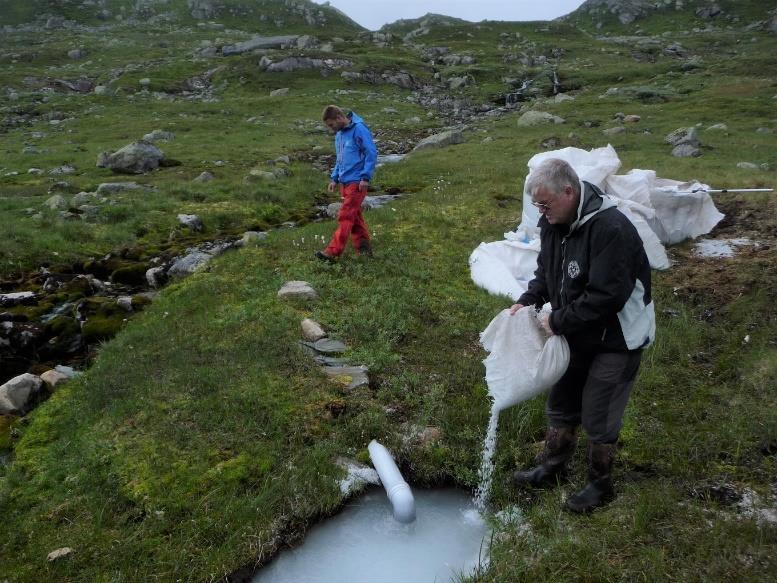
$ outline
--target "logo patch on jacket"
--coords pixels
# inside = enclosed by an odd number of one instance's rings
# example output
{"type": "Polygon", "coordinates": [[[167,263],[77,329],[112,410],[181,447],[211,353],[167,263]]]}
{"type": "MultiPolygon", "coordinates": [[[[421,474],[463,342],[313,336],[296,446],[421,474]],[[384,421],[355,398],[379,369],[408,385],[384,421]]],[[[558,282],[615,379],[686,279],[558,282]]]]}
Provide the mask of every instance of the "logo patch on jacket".
{"type": "Polygon", "coordinates": [[[576,260],[573,260],[568,263],[567,272],[570,278],[575,279],[581,272],[579,264],[576,260]]]}

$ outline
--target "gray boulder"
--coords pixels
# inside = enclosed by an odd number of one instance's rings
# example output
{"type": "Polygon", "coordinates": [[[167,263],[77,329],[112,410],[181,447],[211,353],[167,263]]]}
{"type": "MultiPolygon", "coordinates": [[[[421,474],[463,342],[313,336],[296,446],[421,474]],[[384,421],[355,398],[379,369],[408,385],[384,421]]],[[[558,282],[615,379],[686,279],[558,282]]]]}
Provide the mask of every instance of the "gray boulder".
{"type": "Polygon", "coordinates": [[[308,318],[302,319],[301,325],[303,337],[310,342],[315,342],[327,336],[327,334],[321,325],[313,320],[308,318]]]}
{"type": "Polygon", "coordinates": [[[28,410],[32,400],[39,391],[43,383],[40,377],[27,373],[25,373],[11,379],[0,387],[0,413],[5,415],[10,414],[18,415],[23,414],[28,410]]]}
{"type": "Polygon", "coordinates": [[[463,143],[464,139],[463,132],[460,130],[454,129],[430,136],[420,141],[412,151],[418,151],[428,149],[442,148],[452,145],[463,143]]]}
{"type": "Polygon", "coordinates": [[[26,291],[22,292],[13,292],[4,294],[0,294],[0,306],[4,307],[32,303],[37,297],[36,293],[32,291],[26,291]]]}
{"type": "Polygon", "coordinates": [[[681,143],[674,147],[672,151],[672,156],[677,157],[697,157],[701,156],[701,152],[698,147],[692,144],[688,143],[681,143]]]}
{"type": "Polygon", "coordinates": [[[149,286],[155,289],[159,288],[163,286],[167,278],[166,273],[164,267],[158,266],[160,267],[154,267],[147,270],[145,276],[146,276],[146,280],[149,286]]]}
{"type": "Polygon", "coordinates": [[[280,97],[287,96],[289,93],[289,88],[280,88],[270,92],[270,96],[273,97],[280,97]]]}
{"type": "Polygon", "coordinates": [[[68,204],[66,200],[63,196],[59,195],[53,195],[44,202],[43,206],[53,210],[63,210],[68,208],[68,204]]]}
{"type": "Polygon", "coordinates": [[[566,123],[564,119],[546,112],[530,110],[523,114],[519,119],[517,123],[518,127],[527,127],[551,123],[558,124],[566,123]]]}
{"type": "Polygon", "coordinates": [[[165,155],[161,150],[151,143],[142,140],[140,141],[131,143],[112,154],[105,152],[98,159],[97,166],[108,168],[117,173],[137,174],[141,174],[158,168],[165,159],[165,155]]]}
{"type": "Polygon", "coordinates": [[[214,175],[212,173],[208,171],[204,171],[199,175],[195,178],[192,180],[195,182],[204,183],[212,181],[214,179],[214,175]]]}
{"type": "Polygon", "coordinates": [[[102,195],[109,195],[116,194],[128,191],[136,190],[145,188],[145,187],[135,182],[121,182],[117,183],[102,183],[97,187],[96,193],[102,195]]]}
{"type": "Polygon", "coordinates": [[[695,146],[699,146],[700,142],[697,131],[695,127],[690,127],[688,128],[679,128],[666,136],[665,141],[671,145],[676,146],[683,144],[689,144],[695,146]]]}
{"type": "Polygon", "coordinates": [[[182,278],[192,274],[201,269],[213,258],[213,255],[199,251],[194,251],[183,257],[177,259],[167,271],[167,275],[172,278],[182,278]]]}
{"type": "Polygon", "coordinates": [[[277,294],[280,299],[294,299],[315,300],[319,299],[318,294],[307,281],[287,281],[282,287],[277,294]]]}
{"type": "Polygon", "coordinates": [[[198,215],[190,214],[178,214],[177,218],[180,224],[194,231],[201,231],[203,228],[203,223],[201,219],[198,215]]]}
{"type": "Polygon", "coordinates": [[[281,61],[269,63],[265,69],[269,72],[291,72],[299,70],[307,70],[311,69],[324,70],[335,69],[352,66],[352,62],[344,59],[321,59],[302,57],[287,57],[281,61]]]}
{"type": "Polygon", "coordinates": [[[263,231],[245,231],[240,241],[240,246],[245,246],[251,244],[255,244],[267,238],[268,233],[263,231]]]}
{"type": "Polygon", "coordinates": [[[164,141],[170,141],[175,139],[175,135],[173,132],[165,131],[157,129],[143,136],[143,141],[149,142],[164,141]]]}

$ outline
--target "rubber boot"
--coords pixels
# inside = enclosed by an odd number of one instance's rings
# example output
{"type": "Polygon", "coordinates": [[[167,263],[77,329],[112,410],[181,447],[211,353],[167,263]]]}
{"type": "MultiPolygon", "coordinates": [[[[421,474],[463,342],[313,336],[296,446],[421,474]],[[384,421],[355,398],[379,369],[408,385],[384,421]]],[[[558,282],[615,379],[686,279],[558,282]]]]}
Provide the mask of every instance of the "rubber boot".
{"type": "Polygon", "coordinates": [[[359,251],[360,255],[366,256],[372,258],[373,254],[372,248],[370,242],[364,239],[359,246],[359,251]]]}
{"type": "Polygon", "coordinates": [[[587,513],[610,502],[615,496],[612,480],[612,468],[615,457],[615,444],[589,444],[588,451],[588,481],[584,488],[568,498],[565,506],[570,510],[577,513],[587,513]]]}
{"type": "Polygon", "coordinates": [[[513,477],[514,484],[519,487],[530,486],[537,488],[549,487],[557,485],[559,479],[566,474],[567,465],[574,452],[577,440],[575,427],[548,427],[546,434],[544,451],[537,458],[538,465],[530,470],[514,472],[513,477]]]}

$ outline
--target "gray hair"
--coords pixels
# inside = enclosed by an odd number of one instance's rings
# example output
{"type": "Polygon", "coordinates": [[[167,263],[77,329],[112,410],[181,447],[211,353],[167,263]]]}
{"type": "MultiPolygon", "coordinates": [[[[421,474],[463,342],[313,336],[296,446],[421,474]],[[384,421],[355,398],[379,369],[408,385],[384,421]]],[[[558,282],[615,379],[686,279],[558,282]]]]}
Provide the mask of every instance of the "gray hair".
{"type": "Polygon", "coordinates": [[[553,194],[557,195],[564,191],[567,186],[570,186],[575,194],[580,194],[580,180],[574,169],[565,160],[552,158],[544,161],[531,173],[527,181],[526,188],[530,196],[534,197],[540,189],[544,187],[553,194]]]}

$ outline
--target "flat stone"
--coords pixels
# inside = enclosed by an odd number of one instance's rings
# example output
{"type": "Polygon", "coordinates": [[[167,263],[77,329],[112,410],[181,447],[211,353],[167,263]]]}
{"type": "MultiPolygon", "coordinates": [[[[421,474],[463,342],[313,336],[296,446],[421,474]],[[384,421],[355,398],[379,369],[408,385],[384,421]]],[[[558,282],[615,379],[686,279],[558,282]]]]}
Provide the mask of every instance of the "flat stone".
{"type": "Polygon", "coordinates": [[[517,123],[518,127],[525,127],[551,123],[556,124],[566,123],[564,119],[546,112],[532,110],[525,113],[520,117],[517,123]]]}
{"type": "Polygon", "coordinates": [[[701,156],[701,152],[698,147],[690,143],[682,143],[674,147],[672,151],[672,156],[677,157],[697,157],[701,156]]]}
{"type": "Polygon", "coordinates": [[[128,312],[133,312],[132,301],[132,296],[119,296],[116,301],[118,306],[128,312]]]}
{"type": "Polygon", "coordinates": [[[295,298],[310,300],[319,300],[319,295],[308,282],[300,281],[290,281],[283,284],[277,295],[280,299],[295,298]]]}
{"type": "Polygon", "coordinates": [[[679,128],[666,136],[665,141],[673,146],[677,146],[683,144],[689,144],[695,146],[699,146],[700,142],[696,128],[692,127],[688,128],[679,128]]]}
{"type": "Polygon", "coordinates": [[[213,255],[199,251],[195,251],[175,261],[171,267],[167,271],[168,277],[184,277],[190,275],[204,267],[213,257],[213,255]]]}
{"type": "Polygon", "coordinates": [[[214,175],[211,172],[205,171],[196,177],[197,178],[192,179],[196,182],[198,182],[203,183],[212,181],[214,179],[214,175]]]}
{"type": "Polygon", "coordinates": [[[344,386],[348,390],[352,390],[363,387],[369,387],[368,368],[361,364],[360,366],[327,366],[322,369],[327,376],[344,386]]]}
{"type": "Polygon", "coordinates": [[[270,92],[270,96],[273,97],[278,97],[287,96],[289,93],[289,88],[280,88],[270,92]]]}
{"type": "Polygon", "coordinates": [[[626,128],[622,126],[618,126],[616,127],[610,128],[602,130],[603,135],[614,135],[626,132],[626,128]]]}
{"type": "Polygon", "coordinates": [[[311,342],[315,342],[327,336],[327,334],[321,325],[313,320],[306,317],[301,323],[302,332],[305,339],[311,342]]]}
{"type": "Polygon", "coordinates": [[[22,292],[14,292],[6,294],[0,294],[0,306],[12,306],[22,304],[29,303],[35,300],[36,296],[35,292],[29,291],[22,292]]]}
{"type": "Polygon", "coordinates": [[[317,354],[313,349],[308,346],[304,347],[311,352],[314,356],[314,361],[320,365],[333,367],[340,366],[346,366],[350,364],[348,358],[334,357],[326,356],[321,354],[317,354]]]}
{"type": "Polygon", "coordinates": [[[348,351],[348,346],[341,341],[324,337],[312,343],[308,342],[302,343],[317,351],[315,352],[326,354],[339,354],[348,351]]]}
{"type": "Polygon", "coordinates": [[[101,183],[96,190],[97,194],[115,194],[127,191],[142,189],[145,187],[135,182],[114,182],[112,183],[101,183]]]}
{"type": "Polygon", "coordinates": [[[464,138],[463,133],[459,130],[450,130],[445,132],[439,133],[428,137],[420,141],[415,147],[413,151],[417,151],[426,149],[441,148],[457,144],[464,143],[464,138]]]}
{"type": "Polygon", "coordinates": [[[749,162],[741,162],[737,163],[737,168],[749,170],[759,170],[760,168],[757,164],[749,162]]]}

